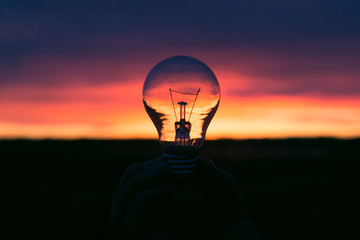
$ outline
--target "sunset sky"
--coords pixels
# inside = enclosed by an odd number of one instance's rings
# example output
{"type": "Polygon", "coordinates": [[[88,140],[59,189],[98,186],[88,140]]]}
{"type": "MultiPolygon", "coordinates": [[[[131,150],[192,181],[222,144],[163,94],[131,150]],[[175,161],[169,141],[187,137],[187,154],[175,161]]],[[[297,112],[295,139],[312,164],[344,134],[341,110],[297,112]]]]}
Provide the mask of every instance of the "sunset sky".
{"type": "Polygon", "coordinates": [[[146,113],[142,101],[142,86],[147,75],[153,66],[163,59],[177,55],[192,56],[206,63],[217,76],[221,90],[220,106],[208,130],[207,139],[232,138],[332,137],[346,138],[360,137],[360,2],[355,0],[249,1],[177,1],[173,0],[151,1],[126,0],[122,1],[12,1],[0,2],[0,138],[63,138],[67,139],[86,138],[118,139],[129,138],[157,138],[156,130],[146,113]]]}

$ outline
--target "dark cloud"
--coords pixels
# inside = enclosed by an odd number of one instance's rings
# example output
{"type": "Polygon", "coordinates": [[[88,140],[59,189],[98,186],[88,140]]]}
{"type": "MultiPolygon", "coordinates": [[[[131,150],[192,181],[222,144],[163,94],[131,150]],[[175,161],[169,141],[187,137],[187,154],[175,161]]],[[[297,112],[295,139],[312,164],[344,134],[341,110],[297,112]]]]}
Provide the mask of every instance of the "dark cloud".
{"type": "Polygon", "coordinates": [[[360,87],[358,82],[358,78],[340,78],[336,81],[326,77],[318,77],[310,77],[305,80],[281,79],[281,84],[279,84],[279,81],[270,80],[265,82],[259,81],[254,82],[251,87],[244,89],[236,90],[236,87],[227,93],[229,95],[243,97],[262,95],[308,95],[328,97],[360,97],[360,87]]]}
{"type": "Polygon", "coordinates": [[[127,62],[139,63],[146,73],[157,57],[173,51],[174,55],[203,50],[203,56],[214,62],[218,61],[229,68],[250,77],[271,81],[285,81],[284,87],[289,80],[294,85],[269,91],[264,88],[261,92],[292,94],[311,91],[321,91],[325,93],[353,93],[359,90],[354,81],[359,76],[360,36],[360,1],[331,1],[327,0],[311,1],[220,1],[131,1],[12,1],[0,2],[0,85],[32,83],[43,84],[67,82],[66,73],[73,73],[69,66],[63,68],[56,64],[69,61],[76,65],[88,61],[112,61],[119,66],[117,72],[115,67],[97,67],[79,69],[81,77],[84,81],[95,82],[99,79],[112,81],[114,79],[127,79],[128,76],[120,74],[127,69],[127,62]],[[217,60],[213,52],[225,50],[229,53],[233,51],[240,54],[217,60]],[[339,83],[332,83],[321,77],[325,73],[339,76],[339,83]],[[262,61],[270,60],[259,65],[256,56],[262,61]]]}
{"type": "Polygon", "coordinates": [[[112,37],[118,40],[125,50],[131,44],[140,45],[144,48],[165,45],[180,45],[184,42],[196,45],[217,45],[221,44],[244,45],[258,44],[263,45],[280,43],[288,45],[288,41],[297,41],[305,39],[348,38],[360,36],[359,17],[360,4],[356,1],[324,1],[302,1],[298,3],[289,3],[285,1],[138,1],[60,1],[41,2],[31,1],[12,1],[1,8],[0,23],[3,30],[2,37],[6,46],[11,47],[1,50],[12,49],[11,53],[16,54],[19,47],[25,52],[38,52],[47,54],[59,52],[80,53],[86,49],[92,51],[109,50],[104,42],[95,43],[94,39],[99,39],[99,36],[106,36],[106,40],[112,37]]]}

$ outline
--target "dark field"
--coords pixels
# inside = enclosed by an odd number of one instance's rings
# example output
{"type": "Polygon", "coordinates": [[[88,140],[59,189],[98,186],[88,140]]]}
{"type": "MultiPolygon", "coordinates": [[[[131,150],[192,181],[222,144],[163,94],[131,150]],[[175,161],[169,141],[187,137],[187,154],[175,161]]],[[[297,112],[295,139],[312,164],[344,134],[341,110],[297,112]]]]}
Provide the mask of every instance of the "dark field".
{"type": "MultiPolygon", "coordinates": [[[[220,168],[232,172],[237,178],[250,217],[265,239],[360,239],[359,229],[360,187],[359,169],[360,165],[360,139],[348,140],[322,139],[289,139],[285,140],[208,141],[203,145],[202,153],[212,159],[220,168]]],[[[1,239],[107,239],[107,227],[108,213],[117,184],[124,169],[133,162],[147,160],[162,154],[158,141],[100,141],[92,140],[70,141],[33,141],[17,140],[15,141],[0,141],[1,161],[1,201],[2,235],[1,239]]]]}

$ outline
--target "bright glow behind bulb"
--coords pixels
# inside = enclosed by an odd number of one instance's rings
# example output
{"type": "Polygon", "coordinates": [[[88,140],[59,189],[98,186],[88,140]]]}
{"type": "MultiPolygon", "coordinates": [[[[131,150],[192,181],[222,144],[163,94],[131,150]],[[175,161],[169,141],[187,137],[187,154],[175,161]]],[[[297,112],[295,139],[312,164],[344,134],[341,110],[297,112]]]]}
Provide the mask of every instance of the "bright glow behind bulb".
{"type": "Polygon", "coordinates": [[[218,107],[220,99],[220,88],[215,75],[207,65],[200,61],[194,58],[186,56],[175,56],[164,60],[154,66],[147,76],[143,88],[143,100],[147,113],[152,120],[158,132],[160,141],[163,147],[170,145],[183,146],[191,146],[199,149],[205,138],[207,128],[218,107]]]}

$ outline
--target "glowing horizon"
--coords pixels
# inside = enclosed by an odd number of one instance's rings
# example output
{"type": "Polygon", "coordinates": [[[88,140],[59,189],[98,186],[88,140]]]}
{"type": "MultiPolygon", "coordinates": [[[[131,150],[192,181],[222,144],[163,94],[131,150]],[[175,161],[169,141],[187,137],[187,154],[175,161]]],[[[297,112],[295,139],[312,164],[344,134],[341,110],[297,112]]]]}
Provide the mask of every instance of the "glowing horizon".
{"type": "Polygon", "coordinates": [[[160,61],[171,56],[182,55],[194,57],[209,66],[219,81],[221,96],[219,107],[208,129],[206,139],[230,138],[235,139],[256,138],[321,137],[352,138],[360,136],[360,32],[357,25],[360,21],[356,1],[333,3],[326,1],[304,1],[297,3],[285,1],[264,1],[260,3],[241,1],[222,1],[218,3],[157,1],[115,1],[111,3],[92,1],[85,4],[65,1],[35,3],[21,0],[7,3],[1,8],[0,57],[0,138],[29,138],[33,139],[50,138],[74,139],[82,138],[119,139],[157,139],[157,132],[145,111],[141,95],[143,83],[150,69],[160,61]]]}
{"type": "MultiPolygon", "coordinates": [[[[157,133],[142,104],[141,93],[142,81],[138,80],[131,83],[107,84],[100,86],[83,86],[58,88],[49,96],[54,96],[58,93],[70,101],[40,101],[28,102],[22,101],[0,102],[0,137],[13,139],[20,138],[41,139],[45,138],[58,139],[75,139],[84,138],[107,139],[157,139],[157,133]]],[[[330,98],[315,95],[301,96],[282,96],[270,95],[238,97],[227,94],[232,87],[224,83],[222,97],[218,111],[208,129],[206,139],[212,140],[221,139],[276,138],[303,137],[321,137],[354,138],[360,136],[360,100],[352,97],[330,98]]],[[[38,96],[45,88],[23,88],[21,96],[38,96]]]]}

